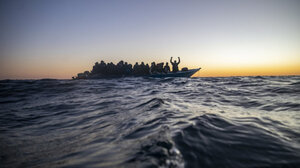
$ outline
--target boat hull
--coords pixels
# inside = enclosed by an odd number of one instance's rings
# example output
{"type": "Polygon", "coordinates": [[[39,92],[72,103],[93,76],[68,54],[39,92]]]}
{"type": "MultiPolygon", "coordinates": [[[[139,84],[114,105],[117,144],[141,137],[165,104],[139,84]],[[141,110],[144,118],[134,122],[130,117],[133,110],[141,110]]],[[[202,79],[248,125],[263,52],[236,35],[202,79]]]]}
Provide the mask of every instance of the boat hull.
{"type": "Polygon", "coordinates": [[[179,71],[175,73],[172,72],[164,74],[154,74],[148,76],[150,77],[158,78],[171,77],[190,77],[202,68],[197,68],[199,69],[193,69],[186,71],[179,71]]]}
{"type": "Polygon", "coordinates": [[[112,78],[129,77],[149,77],[158,78],[175,77],[190,77],[202,68],[197,68],[199,69],[193,69],[185,71],[179,71],[175,73],[172,72],[168,73],[153,74],[149,75],[139,76],[125,76],[121,75],[123,76],[114,75],[108,76],[96,75],[90,76],[83,78],[73,78],[76,79],[101,79],[112,78]]]}

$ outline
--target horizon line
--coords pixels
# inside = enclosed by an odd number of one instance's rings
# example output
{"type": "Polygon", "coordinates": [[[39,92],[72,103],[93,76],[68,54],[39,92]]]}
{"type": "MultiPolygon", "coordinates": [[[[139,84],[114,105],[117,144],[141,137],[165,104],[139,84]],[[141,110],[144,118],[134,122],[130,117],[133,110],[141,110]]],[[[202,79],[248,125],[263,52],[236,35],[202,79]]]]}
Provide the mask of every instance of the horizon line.
{"type": "MultiPolygon", "coordinates": [[[[224,76],[194,76],[188,78],[219,78],[242,77],[283,77],[296,76],[300,76],[300,74],[294,74],[290,75],[244,75],[246,76],[240,75],[224,76]]],[[[68,78],[50,78],[46,77],[44,78],[6,78],[0,79],[0,81],[11,80],[73,80],[72,77],[68,78]]],[[[118,77],[121,78],[130,78],[135,77],[133,78],[138,78],[140,77],[128,76],[126,77],[118,77]]],[[[115,79],[113,78],[104,78],[107,79],[115,79]]],[[[98,79],[92,79],[93,80],[100,80],[98,79]]],[[[92,80],[90,79],[88,79],[88,80],[92,80]]],[[[170,78],[172,78],[171,76],[170,78]]],[[[86,80],[85,78],[84,80],[86,80]]]]}

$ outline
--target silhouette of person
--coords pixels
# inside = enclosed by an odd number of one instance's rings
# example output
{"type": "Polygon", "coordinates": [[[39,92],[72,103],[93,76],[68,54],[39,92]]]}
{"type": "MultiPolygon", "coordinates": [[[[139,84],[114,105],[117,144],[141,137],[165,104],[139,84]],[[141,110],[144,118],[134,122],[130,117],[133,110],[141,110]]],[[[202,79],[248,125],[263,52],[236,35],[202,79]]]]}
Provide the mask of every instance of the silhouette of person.
{"type": "Polygon", "coordinates": [[[149,64],[146,64],[145,67],[145,73],[146,75],[150,74],[150,69],[149,64]]]}
{"type": "Polygon", "coordinates": [[[97,65],[99,65],[99,69],[98,67],[99,70],[99,73],[103,75],[103,74],[107,74],[106,73],[107,66],[105,62],[101,60],[101,63],[97,65]]]}
{"type": "Polygon", "coordinates": [[[172,60],[173,57],[171,57],[170,62],[172,65],[172,72],[178,72],[178,65],[180,62],[180,57],[178,57],[178,64],[175,59],[174,63],[172,60]]]}
{"type": "Polygon", "coordinates": [[[163,64],[165,63],[159,63],[157,64],[156,65],[158,74],[159,73],[163,73],[163,69],[164,65],[163,64]]]}
{"type": "Polygon", "coordinates": [[[105,75],[111,75],[115,74],[115,65],[111,62],[112,63],[108,63],[107,68],[107,74],[105,75]]]}
{"type": "Polygon", "coordinates": [[[131,72],[131,70],[129,65],[126,61],[124,64],[124,69],[123,67],[124,71],[124,74],[127,76],[129,76],[131,72]]]}
{"type": "Polygon", "coordinates": [[[165,73],[169,73],[170,72],[170,68],[168,64],[168,62],[166,62],[166,65],[164,67],[164,71],[165,73]]]}
{"type": "Polygon", "coordinates": [[[118,62],[116,69],[117,69],[117,74],[121,76],[122,75],[124,74],[124,61],[122,60],[120,62],[119,60],[119,64],[118,62]]]}
{"type": "Polygon", "coordinates": [[[152,61],[150,69],[150,74],[156,74],[157,72],[157,67],[154,61],[153,63],[152,61]]]}
{"type": "Polygon", "coordinates": [[[136,62],[133,68],[133,71],[134,75],[138,75],[139,69],[139,67],[138,62],[136,62]]]}

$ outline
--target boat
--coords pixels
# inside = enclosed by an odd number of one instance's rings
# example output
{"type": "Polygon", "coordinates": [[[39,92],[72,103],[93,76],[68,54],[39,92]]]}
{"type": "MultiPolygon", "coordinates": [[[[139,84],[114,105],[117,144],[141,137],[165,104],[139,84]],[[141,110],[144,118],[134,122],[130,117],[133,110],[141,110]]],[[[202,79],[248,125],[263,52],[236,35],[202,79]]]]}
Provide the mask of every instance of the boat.
{"type": "Polygon", "coordinates": [[[151,73],[151,68],[147,65],[138,65],[137,69],[131,68],[133,67],[129,64],[124,64],[121,60],[116,66],[112,63],[106,65],[103,60],[101,64],[95,63],[95,64],[92,71],[85,71],[82,73],[78,73],[77,76],[72,77],[72,79],[101,79],[110,78],[131,77],[146,77],[155,78],[176,77],[190,77],[202,68],[192,69],[189,70],[187,67],[182,68],[181,71],[173,72],[169,72],[167,73],[163,72],[163,63],[160,63],[161,67],[154,70],[157,73],[151,73]]]}
{"type": "Polygon", "coordinates": [[[139,76],[130,75],[126,76],[122,75],[112,75],[106,76],[99,74],[93,75],[89,75],[86,73],[79,73],[77,77],[71,77],[74,79],[99,79],[112,78],[129,77],[144,77],[159,78],[176,77],[190,77],[200,70],[202,68],[198,68],[196,69],[184,70],[176,72],[162,73],[158,73],[147,75],[137,75],[139,76]]]}
{"type": "Polygon", "coordinates": [[[202,68],[198,68],[196,69],[192,69],[184,71],[173,72],[167,73],[152,74],[147,77],[159,78],[172,77],[190,77],[202,68]]]}

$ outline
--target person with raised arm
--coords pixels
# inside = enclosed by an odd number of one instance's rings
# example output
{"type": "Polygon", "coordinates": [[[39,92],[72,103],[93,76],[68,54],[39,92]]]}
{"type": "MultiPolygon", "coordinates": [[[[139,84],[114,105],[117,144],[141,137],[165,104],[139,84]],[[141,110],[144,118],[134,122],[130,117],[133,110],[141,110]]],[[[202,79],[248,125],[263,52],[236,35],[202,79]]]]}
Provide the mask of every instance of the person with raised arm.
{"type": "Polygon", "coordinates": [[[171,57],[170,62],[172,65],[172,72],[178,72],[178,65],[180,62],[180,57],[178,57],[178,64],[175,59],[174,63],[172,60],[173,57],[171,57]]]}

